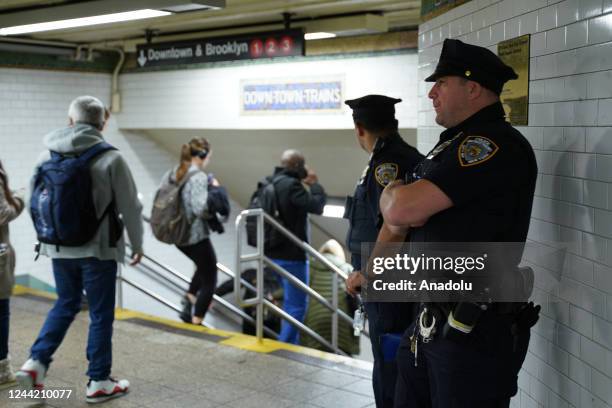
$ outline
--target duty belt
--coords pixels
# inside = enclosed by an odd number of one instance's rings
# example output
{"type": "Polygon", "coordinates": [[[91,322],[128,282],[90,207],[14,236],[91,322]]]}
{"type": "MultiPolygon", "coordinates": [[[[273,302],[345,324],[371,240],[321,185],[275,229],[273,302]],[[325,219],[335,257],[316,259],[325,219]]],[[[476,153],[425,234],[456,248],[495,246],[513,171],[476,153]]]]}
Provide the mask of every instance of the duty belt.
{"type": "MultiPolygon", "coordinates": [[[[413,335],[414,341],[418,342],[418,337],[421,337],[423,343],[427,343],[433,339],[435,335],[441,333],[441,327],[446,323],[454,308],[453,304],[444,303],[440,304],[436,303],[425,303],[422,307],[418,315],[413,335]]],[[[524,307],[525,303],[500,302],[496,302],[487,305],[483,310],[502,315],[509,315],[518,313],[524,307]]]]}

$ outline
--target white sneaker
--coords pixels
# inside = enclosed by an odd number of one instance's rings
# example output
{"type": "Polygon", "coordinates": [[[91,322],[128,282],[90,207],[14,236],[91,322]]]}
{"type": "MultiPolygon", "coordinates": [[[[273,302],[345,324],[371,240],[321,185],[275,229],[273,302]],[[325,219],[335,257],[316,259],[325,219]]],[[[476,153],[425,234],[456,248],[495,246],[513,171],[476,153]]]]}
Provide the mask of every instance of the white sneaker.
{"type": "Polygon", "coordinates": [[[40,389],[44,388],[44,381],[47,369],[42,363],[37,360],[30,359],[25,362],[21,368],[16,374],[16,379],[21,389],[40,389]]]}
{"type": "Polygon", "coordinates": [[[10,359],[7,357],[6,359],[0,360],[0,386],[10,384],[15,382],[16,380],[15,376],[13,372],[12,367],[10,363],[10,359]]]}
{"type": "Polygon", "coordinates": [[[87,403],[98,403],[106,401],[110,399],[120,397],[126,394],[129,390],[129,381],[124,379],[118,381],[110,377],[107,380],[98,381],[90,380],[87,385],[86,400],[87,403]]]}

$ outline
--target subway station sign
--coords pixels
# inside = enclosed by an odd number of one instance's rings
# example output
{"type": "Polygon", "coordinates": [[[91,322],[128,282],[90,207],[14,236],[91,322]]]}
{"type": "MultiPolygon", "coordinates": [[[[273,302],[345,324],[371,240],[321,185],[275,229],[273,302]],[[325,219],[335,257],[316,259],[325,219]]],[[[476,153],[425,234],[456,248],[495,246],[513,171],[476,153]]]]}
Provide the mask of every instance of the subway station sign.
{"type": "Polygon", "coordinates": [[[281,80],[261,82],[253,81],[241,81],[241,95],[242,99],[241,110],[243,114],[318,112],[341,112],[343,107],[344,93],[344,79],[339,78],[323,78],[292,80],[281,80]]]}
{"type": "Polygon", "coordinates": [[[137,56],[138,66],[142,68],[167,65],[176,65],[228,61],[265,59],[292,56],[301,56],[305,54],[305,44],[302,30],[289,30],[227,37],[204,38],[204,39],[173,43],[159,43],[139,45],[137,49],[137,56]]]}

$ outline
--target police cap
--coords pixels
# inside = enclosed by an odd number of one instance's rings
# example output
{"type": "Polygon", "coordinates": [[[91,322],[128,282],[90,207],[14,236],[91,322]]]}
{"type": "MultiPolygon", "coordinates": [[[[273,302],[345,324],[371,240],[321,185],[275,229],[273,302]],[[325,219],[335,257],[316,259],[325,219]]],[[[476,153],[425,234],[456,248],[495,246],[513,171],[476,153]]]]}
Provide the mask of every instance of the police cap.
{"type": "Polygon", "coordinates": [[[445,39],[438,64],[433,74],[424,80],[428,82],[434,82],[439,78],[445,76],[457,76],[474,81],[489,89],[499,95],[501,93],[504,83],[510,80],[519,78],[512,68],[502,62],[500,58],[487,48],[464,43],[462,41],[454,39],[445,39]]]}
{"type": "Polygon", "coordinates": [[[353,119],[356,120],[373,121],[378,123],[382,123],[395,120],[395,105],[403,100],[380,95],[367,95],[360,98],[344,101],[353,111],[353,119]]]}

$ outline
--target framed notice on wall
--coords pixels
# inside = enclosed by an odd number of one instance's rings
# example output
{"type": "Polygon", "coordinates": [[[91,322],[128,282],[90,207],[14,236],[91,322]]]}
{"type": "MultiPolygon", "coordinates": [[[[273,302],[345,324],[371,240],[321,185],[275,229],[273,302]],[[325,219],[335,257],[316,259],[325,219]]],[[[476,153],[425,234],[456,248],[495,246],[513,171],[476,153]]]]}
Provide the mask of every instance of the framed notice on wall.
{"type": "Polygon", "coordinates": [[[422,21],[427,21],[467,2],[472,0],[421,0],[421,17],[422,21]]]}
{"type": "Polygon", "coordinates": [[[530,35],[528,34],[523,36],[501,42],[498,45],[498,54],[504,63],[512,67],[519,77],[518,79],[509,81],[505,84],[500,97],[506,113],[507,120],[513,125],[520,126],[528,126],[529,90],[530,43],[530,35]]]}

